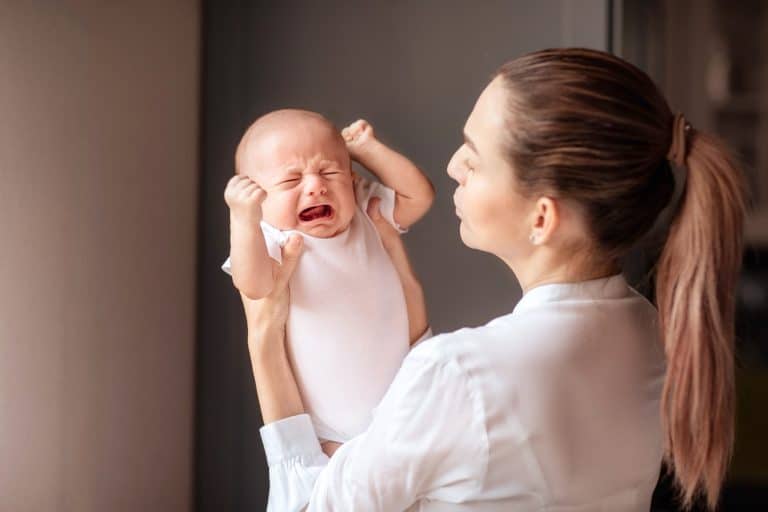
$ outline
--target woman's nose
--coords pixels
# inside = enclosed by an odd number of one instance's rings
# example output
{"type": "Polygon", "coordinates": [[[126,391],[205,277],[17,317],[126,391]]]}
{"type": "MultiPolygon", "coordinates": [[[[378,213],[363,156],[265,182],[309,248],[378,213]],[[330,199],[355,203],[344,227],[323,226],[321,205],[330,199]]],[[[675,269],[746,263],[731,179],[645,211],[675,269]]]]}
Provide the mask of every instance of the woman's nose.
{"type": "Polygon", "coordinates": [[[451,158],[447,166],[447,174],[454,180],[461,183],[461,174],[457,164],[457,156],[458,150],[451,158]]]}

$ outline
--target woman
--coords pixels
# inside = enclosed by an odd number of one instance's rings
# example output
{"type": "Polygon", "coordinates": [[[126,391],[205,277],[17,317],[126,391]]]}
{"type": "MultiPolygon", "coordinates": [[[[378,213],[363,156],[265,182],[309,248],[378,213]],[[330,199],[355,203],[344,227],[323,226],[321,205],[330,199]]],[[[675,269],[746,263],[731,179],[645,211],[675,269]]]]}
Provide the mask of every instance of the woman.
{"type": "MultiPolygon", "coordinates": [[[[481,94],[464,127],[465,141],[448,164],[448,174],[459,184],[454,195],[462,240],[469,247],[495,254],[510,267],[525,293],[513,311],[482,326],[426,339],[413,348],[377,409],[367,431],[340,447],[330,459],[322,452],[302,406],[283,346],[287,279],[300,250],[300,239],[286,245],[280,291],[257,304],[244,299],[254,373],[265,425],[261,430],[270,469],[270,510],[397,511],[401,510],[546,511],[647,511],[663,458],[670,464],[685,506],[701,496],[714,508],[732,448],[734,403],[733,346],[734,289],[740,265],[745,204],[743,178],[719,141],[690,127],[681,114],[673,115],[661,94],[643,72],[610,54],[584,49],[543,50],[506,63],[481,94]],[[656,308],[628,286],[620,271],[623,256],[648,232],[667,205],[672,207],[672,222],[656,268],[656,308]],[[679,204],[670,205],[675,187],[674,168],[686,176],[679,204]]],[[[404,276],[411,275],[398,240],[382,226],[382,236],[404,276]]]]}

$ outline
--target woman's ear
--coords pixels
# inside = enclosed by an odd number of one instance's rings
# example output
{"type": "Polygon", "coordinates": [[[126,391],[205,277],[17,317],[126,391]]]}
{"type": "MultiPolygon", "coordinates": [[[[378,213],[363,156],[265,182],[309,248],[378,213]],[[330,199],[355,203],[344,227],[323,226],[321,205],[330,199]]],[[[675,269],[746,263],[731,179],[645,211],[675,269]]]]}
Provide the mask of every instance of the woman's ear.
{"type": "Polygon", "coordinates": [[[531,242],[535,245],[540,245],[549,241],[552,237],[560,222],[560,217],[559,206],[556,200],[550,197],[542,196],[536,200],[534,207],[533,220],[529,237],[531,242]]]}

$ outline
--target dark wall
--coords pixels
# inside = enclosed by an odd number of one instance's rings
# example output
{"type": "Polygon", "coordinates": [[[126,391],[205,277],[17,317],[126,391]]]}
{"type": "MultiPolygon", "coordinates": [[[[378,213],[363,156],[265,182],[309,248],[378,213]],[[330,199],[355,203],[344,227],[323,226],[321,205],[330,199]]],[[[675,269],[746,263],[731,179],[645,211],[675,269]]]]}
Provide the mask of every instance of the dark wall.
{"type": "Polygon", "coordinates": [[[493,71],[504,61],[525,52],[550,46],[575,45],[605,48],[607,37],[607,0],[454,1],[429,0],[416,2],[394,1],[358,2],[326,1],[319,6],[309,1],[280,2],[279,7],[242,2],[206,2],[204,9],[204,95],[203,172],[200,197],[201,225],[197,384],[196,501],[198,510],[264,510],[267,493],[267,474],[258,432],[261,422],[249,364],[241,305],[229,278],[218,269],[228,252],[228,215],[223,199],[224,186],[233,172],[233,153],[242,131],[259,115],[278,108],[297,107],[319,111],[341,126],[362,117],[372,122],[379,137],[410,157],[425,170],[437,188],[437,199],[431,212],[406,235],[406,243],[424,285],[432,324],[438,333],[480,323],[510,311],[521,294],[511,272],[497,259],[462,246],[451,198],[455,185],[444,172],[449,158],[460,142],[463,123],[493,71]]]}

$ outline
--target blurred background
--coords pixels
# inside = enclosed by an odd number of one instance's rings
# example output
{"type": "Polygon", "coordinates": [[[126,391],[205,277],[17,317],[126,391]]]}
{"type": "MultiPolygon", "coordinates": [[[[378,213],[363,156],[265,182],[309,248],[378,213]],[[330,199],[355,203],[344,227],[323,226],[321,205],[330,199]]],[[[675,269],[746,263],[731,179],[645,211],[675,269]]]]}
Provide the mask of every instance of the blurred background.
{"type": "MultiPolygon", "coordinates": [[[[432,325],[438,333],[481,323],[513,309],[521,290],[502,262],[462,246],[450,200],[454,186],[445,173],[446,162],[461,140],[461,128],[477,96],[500,64],[523,53],[552,46],[583,46],[612,51],[645,69],[661,86],[674,110],[682,110],[697,128],[714,131],[730,142],[745,164],[753,191],[743,272],[738,291],[738,428],[736,452],[720,511],[760,511],[768,508],[768,87],[768,0],[443,0],[313,1],[69,0],[0,0],[0,354],[0,511],[179,511],[264,510],[267,496],[267,471],[258,433],[261,422],[249,364],[241,306],[229,278],[218,268],[228,254],[228,218],[222,191],[233,170],[233,153],[242,132],[257,116],[276,108],[297,107],[319,111],[341,126],[361,117],[370,120],[381,138],[419,163],[437,187],[434,209],[404,238],[426,291],[432,325]]],[[[645,292],[652,255],[638,248],[625,269],[635,285],[645,292]]],[[[677,511],[668,481],[662,476],[654,501],[654,511],[677,511]]]]}

